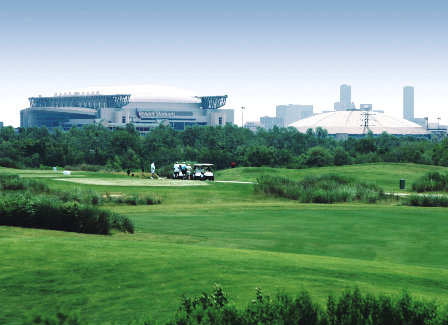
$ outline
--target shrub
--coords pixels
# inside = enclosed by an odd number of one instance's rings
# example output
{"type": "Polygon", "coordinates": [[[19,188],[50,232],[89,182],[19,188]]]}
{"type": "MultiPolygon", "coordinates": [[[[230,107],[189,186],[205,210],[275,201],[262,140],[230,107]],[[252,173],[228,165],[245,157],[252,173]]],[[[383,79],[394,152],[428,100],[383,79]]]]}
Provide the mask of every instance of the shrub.
{"type": "Polygon", "coordinates": [[[8,193],[0,197],[0,225],[14,226],[30,228],[35,228],[95,234],[109,234],[111,229],[115,229],[122,231],[134,232],[133,222],[124,216],[118,215],[106,210],[101,210],[94,206],[87,204],[82,204],[75,201],[68,202],[64,202],[53,197],[31,195],[31,193],[8,193]]]}
{"type": "Polygon", "coordinates": [[[448,197],[443,195],[421,195],[413,194],[404,199],[402,204],[405,205],[413,206],[430,207],[448,207],[448,197]]]}
{"type": "Polygon", "coordinates": [[[375,184],[364,182],[355,178],[329,173],[318,177],[313,175],[308,176],[298,182],[281,177],[269,175],[263,175],[257,179],[257,183],[254,188],[256,192],[282,197],[294,200],[298,200],[303,203],[323,203],[350,202],[356,199],[368,203],[374,203],[385,196],[384,190],[375,184]]]}
{"type": "Polygon", "coordinates": [[[9,158],[0,158],[0,166],[2,167],[18,169],[25,169],[25,167],[23,164],[13,160],[9,158]]]}
{"type": "Polygon", "coordinates": [[[436,171],[432,171],[426,173],[418,180],[412,184],[412,190],[419,193],[427,191],[447,191],[448,187],[448,172],[443,173],[436,171]]]}
{"type": "Polygon", "coordinates": [[[27,190],[36,193],[50,193],[51,189],[48,185],[40,181],[30,178],[21,178],[18,174],[4,173],[0,173],[0,189],[13,191],[20,190],[27,190]]]}

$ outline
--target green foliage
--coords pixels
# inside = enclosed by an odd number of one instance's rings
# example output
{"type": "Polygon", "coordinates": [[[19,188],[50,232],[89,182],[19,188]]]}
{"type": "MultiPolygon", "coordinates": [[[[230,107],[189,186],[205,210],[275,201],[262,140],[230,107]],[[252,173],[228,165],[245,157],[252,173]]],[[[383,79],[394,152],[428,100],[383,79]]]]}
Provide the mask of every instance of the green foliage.
{"type": "Polygon", "coordinates": [[[0,189],[7,190],[13,190],[11,191],[20,190],[27,190],[34,193],[50,193],[51,191],[50,187],[46,184],[40,181],[36,180],[32,178],[21,178],[18,174],[4,173],[0,173],[0,189]]]}
{"type": "Polygon", "coordinates": [[[54,315],[50,313],[44,312],[39,312],[35,310],[26,314],[23,320],[22,325],[87,325],[88,323],[83,320],[78,313],[68,313],[63,311],[59,311],[54,315]]]}
{"type": "Polygon", "coordinates": [[[402,202],[403,205],[417,206],[426,207],[448,207],[448,196],[440,195],[418,195],[414,194],[405,198],[402,202]]]}
{"type": "Polygon", "coordinates": [[[368,183],[352,177],[343,176],[332,173],[319,176],[309,175],[302,180],[297,182],[281,177],[270,175],[262,175],[257,179],[257,183],[254,188],[256,192],[282,197],[294,200],[298,200],[303,203],[322,203],[349,202],[356,200],[362,201],[366,203],[375,203],[384,196],[384,190],[380,187],[372,183],[368,183]]]}
{"type": "Polygon", "coordinates": [[[316,303],[306,291],[302,290],[295,299],[285,293],[279,293],[272,301],[269,295],[263,296],[260,288],[256,288],[256,298],[246,308],[238,309],[232,304],[225,304],[221,306],[212,305],[205,292],[201,297],[191,300],[183,294],[182,298],[181,313],[177,314],[175,318],[166,324],[255,324],[298,324],[311,325],[338,324],[342,325],[359,324],[445,324],[448,314],[447,309],[442,309],[433,301],[415,300],[405,291],[398,297],[363,295],[356,286],[354,290],[346,289],[339,298],[335,298],[331,295],[327,298],[326,309],[316,303]]]}
{"type": "Polygon", "coordinates": [[[426,173],[417,181],[412,183],[412,191],[420,192],[433,191],[448,191],[448,173],[446,172],[431,171],[426,173]]]}
{"type": "Polygon", "coordinates": [[[64,202],[54,197],[40,196],[34,195],[28,192],[24,193],[4,193],[0,198],[0,225],[45,229],[94,234],[109,234],[112,228],[125,232],[134,233],[133,222],[124,216],[116,214],[107,210],[101,210],[94,206],[86,204],[82,204],[76,201],[64,202]]]}
{"type": "Polygon", "coordinates": [[[322,167],[329,166],[333,165],[333,157],[328,149],[321,147],[314,147],[309,150],[307,154],[306,165],[309,167],[322,167]]]}
{"type": "Polygon", "coordinates": [[[201,309],[202,311],[208,308],[221,309],[228,304],[228,295],[224,292],[219,284],[215,284],[213,287],[213,293],[209,294],[203,292],[201,296],[191,299],[184,293],[182,294],[181,299],[181,305],[178,309],[182,312],[184,312],[188,315],[192,314],[194,310],[201,309]]]}
{"type": "Polygon", "coordinates": [[[19,163],[13,160],[14,159],[6,158],[0,158],[0,166],[3,167],[18,169],[23,169],[25,166],[21,163],[19,163]]]}
{"type": "Polygon", "coordinates": [[[269,130],[260,129],[255,133],[247,129],[229,125],[223,127],[199,126],[188,127],[183,131],[177,131],[169,126],[161,125],[149,131],[145,137],[141,137],[133,124],[128,124],[123,128],[117,128],[111,131],[101,125],[84,125],[81,129],[74,126],[67,132],[57,127],[50,132],[46,127],[37,127],[21,128],[17,134],[9,127],[0,129],[0,165],[17,168],[37,168],[41,165],[46,166],[65,166],[71,170],[80,170],[99,171],[101,166],[109,170],[142,169],[149,170],[148,161],[155,161],[157,166],[171,165],[176,161],[193,161],[213,163],[217,170],[229,168],[231,162],[236,162],[238,166],[287,166],[291,168],[320,167],[324,166],[384,162],[427,164],[448,166],[448,140],[432,141],[410,137],[397,137],[384,133],[379,136],[371,134],[359,139],[351,137],[338,142],[321,127],[301,133],[292,127],[282,128],[275,127],[269,130]]]}

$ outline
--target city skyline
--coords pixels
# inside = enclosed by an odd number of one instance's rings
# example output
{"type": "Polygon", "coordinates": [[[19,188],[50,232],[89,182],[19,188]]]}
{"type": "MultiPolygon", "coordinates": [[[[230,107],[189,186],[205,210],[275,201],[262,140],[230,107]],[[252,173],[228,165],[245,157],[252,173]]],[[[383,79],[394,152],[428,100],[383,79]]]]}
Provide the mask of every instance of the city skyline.
{"type": "Polygon", "coordinates": [[[0,97],[1,121],[6,125],[20,126],[19,111],[29,106],[28,97],[47,96],[74,88],[131,85],[159,85],[191,90],[202,96],[228,94],[226,109],[235,109],[235,123],[240,125],[241,107],[245,107],[244,121],[257,120],[263,116],[274,116],[278,105],[313,105],[315,112],[331,110],[340,97],[339,87],[344,84],[351,85],[351,100],[359,107],[359,103],[371,103],[375,109],[384,110],[387,115],[403,117],[403,87],[411,86],[415,88],[414,114],[419,117],[428,116],[431,123],[442,117],[441,124],[448,124],[448,89],[446,57],[448,42],[447,2],[441,1],[375,1],[347,1],[336,3],[329,1],[284,1],[246,2],[228,1],[225,5],[199,1],[144,2],[140,1],[77,1],[73,4],[44,0],[37,3],[30,1],[9,2],[0,4],[0,39],[3,49],[0,62],[0,97]]]}

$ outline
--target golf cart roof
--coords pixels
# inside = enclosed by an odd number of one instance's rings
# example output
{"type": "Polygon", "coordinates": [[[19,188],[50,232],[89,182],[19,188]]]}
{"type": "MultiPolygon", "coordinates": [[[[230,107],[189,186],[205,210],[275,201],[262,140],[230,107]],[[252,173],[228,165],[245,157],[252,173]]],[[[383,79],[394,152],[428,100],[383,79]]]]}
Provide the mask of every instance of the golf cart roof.
{"type": "Polygon", "coordinates": [[[194,164],[194,168],[199,167],[204,167],[213,166],[213,164],[194,164]]]}

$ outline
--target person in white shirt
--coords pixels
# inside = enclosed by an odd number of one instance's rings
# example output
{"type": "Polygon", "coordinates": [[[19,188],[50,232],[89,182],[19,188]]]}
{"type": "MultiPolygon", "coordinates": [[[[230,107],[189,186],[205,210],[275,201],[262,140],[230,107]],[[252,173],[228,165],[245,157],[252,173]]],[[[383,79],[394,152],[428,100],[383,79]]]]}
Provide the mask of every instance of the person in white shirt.
{"type": "Polygon", "coordinates": [[[155,169],[155,162],[152,162],[151,167],[151,175],[152,173],[151,179],[155,178],[154,177],[155,169]]]}

